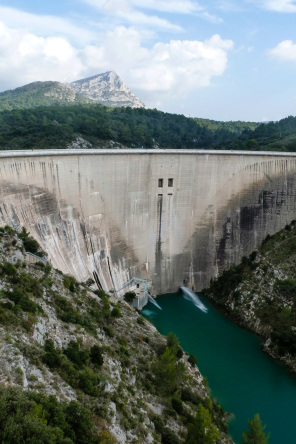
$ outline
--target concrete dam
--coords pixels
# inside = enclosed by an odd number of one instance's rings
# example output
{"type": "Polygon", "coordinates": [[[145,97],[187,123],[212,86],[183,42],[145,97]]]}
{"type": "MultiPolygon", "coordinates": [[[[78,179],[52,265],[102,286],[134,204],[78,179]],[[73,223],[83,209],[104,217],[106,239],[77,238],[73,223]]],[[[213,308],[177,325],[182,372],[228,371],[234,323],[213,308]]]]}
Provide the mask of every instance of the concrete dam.
{"type": "Polygon", "coordinates": [[[296,155],[289,153],[214,151],[195,150],[46,150],[40,151],[8,151],[0,153],[0,226],[8,224],[17,229],[23,226],[35,237],[48,254],[54,267],[73,275],[80,281],[85,281],[91,277],[105,290],[118,290],[133,277],[151,280],[154,294],[176,291],[183,284],[198,291],[206,286],[211,278],[255,249],[267,234],[272,234],[296,218],[296,155]]]}

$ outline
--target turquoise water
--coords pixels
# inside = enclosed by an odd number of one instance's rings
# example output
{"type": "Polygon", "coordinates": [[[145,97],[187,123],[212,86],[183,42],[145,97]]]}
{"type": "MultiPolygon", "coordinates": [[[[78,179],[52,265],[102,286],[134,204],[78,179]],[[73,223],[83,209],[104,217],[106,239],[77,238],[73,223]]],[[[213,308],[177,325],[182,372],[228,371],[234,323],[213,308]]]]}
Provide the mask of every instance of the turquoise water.
{"type": "Polygon", "coordinates": [[[259,413],[263,423],[267,425],[266,431],[270,432],[270,439],[269,444],[291,444],[296,443],[296,378],[292,377],[283,366],[261,351],[260,347],[261,339],[231,322],[206,300],[200,297],[203,304],[208,308],[207,312],[202,311],[180,293],[158,296],[157,301],[162,310],[149,303],[141,313],[153,323],[160,333],[165,335],[172,331],[177,335],[184,350],[190,354],[194,354],[198,359],[197,364],[202,374],[207,378],[212,395],[225,410],[232,413],[234,417],[229,423],[229,433],[237,444],[240,440],[242,431],[247,428],[247,420],[253,417],[255,413],[259,413]]]}

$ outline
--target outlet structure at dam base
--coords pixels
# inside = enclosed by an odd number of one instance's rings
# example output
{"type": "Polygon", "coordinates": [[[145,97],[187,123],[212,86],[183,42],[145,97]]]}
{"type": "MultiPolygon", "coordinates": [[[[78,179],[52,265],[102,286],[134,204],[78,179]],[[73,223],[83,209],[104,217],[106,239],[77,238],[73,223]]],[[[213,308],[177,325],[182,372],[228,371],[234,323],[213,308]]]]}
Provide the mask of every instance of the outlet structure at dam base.
{"type": "Polygon", "coordinates": [[[211,278],[255,249],[266,236],[279,230],[296,218],[296,155],[288,153],[182,150],[42,150],[36,151],[0,151],[0,226],[8,224],[17,229],[24,226],[46,251],[54,267],[74,276],[81,282],[93,278],[98,286],[108,291],[121,289],[132,277],[148,280],[154,294],[176,291],[181,286],[187,286],[197,291],[206,286],[211,278]]]}

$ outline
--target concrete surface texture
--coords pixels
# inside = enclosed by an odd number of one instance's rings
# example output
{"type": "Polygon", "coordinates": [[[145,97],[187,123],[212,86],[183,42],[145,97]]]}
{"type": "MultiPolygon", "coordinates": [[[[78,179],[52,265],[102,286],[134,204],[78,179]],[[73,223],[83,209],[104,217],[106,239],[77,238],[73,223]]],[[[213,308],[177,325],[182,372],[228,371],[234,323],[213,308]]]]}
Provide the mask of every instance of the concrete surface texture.
{"type": "Polygon", "coordinates": [[[91,275],[104,290],[119,289],[132,277],[152,280],[154,295],[174,291],[184,284],[199,291],[220,271],[255,249],[266,235],[276,232],[296,217],[296,156],[290,153],[280,153],[174,150],[50,150],[45,151],[8,151],[0,153],[0,225],[8,224],[16,228],[24,225],[48,253],[53,265],[65,272],[75,275],[78,280],[86,281],[91,275]]]}

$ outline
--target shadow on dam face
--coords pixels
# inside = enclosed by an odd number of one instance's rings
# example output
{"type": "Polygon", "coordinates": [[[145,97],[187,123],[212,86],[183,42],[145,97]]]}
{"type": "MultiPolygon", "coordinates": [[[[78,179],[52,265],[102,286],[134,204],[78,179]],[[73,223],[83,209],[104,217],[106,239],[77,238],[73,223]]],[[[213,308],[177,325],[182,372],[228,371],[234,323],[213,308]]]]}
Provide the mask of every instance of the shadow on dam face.
{"type": "Polygon", "coordinates": [[[218,152],[183,150],[101,150],[67,151],[53,151],[0,153],[0,217],[1,225],[9,224],[17,229],[24,225],[49,254],[54,266],[82,281],[94,276],[98,286],[106,290],[119,289],[132,277],[151,279],[154,293],[163,293],[177,290],[185,281],[189,287],[198,290],[206,286],[210,278],[256,248],[266,235],[274,233],[296,217],[296,155],[274,153],[218,152]]]}

